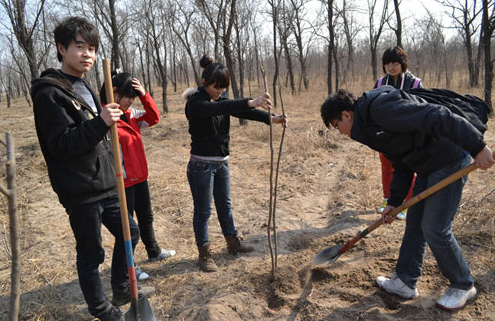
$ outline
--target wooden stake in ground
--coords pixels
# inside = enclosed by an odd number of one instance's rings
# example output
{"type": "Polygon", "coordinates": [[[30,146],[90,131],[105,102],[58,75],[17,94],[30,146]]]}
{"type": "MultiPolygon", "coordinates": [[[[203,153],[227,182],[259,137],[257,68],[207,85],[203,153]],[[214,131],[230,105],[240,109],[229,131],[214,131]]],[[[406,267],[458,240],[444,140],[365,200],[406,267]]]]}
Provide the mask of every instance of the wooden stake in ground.
{"type": "Polygon", "coordinates": [[[6,144],[4,144],[7,148],[7,159],[6,168],[7,188],[0,184],[0,192],[4,194],[8,199],[9,221],[10,228],[11,254],[12,265],[11,278],[11,285],[10,308],[9,320],[13,321],[17,321],[18,319],[20,304],[20,259],[19,226],[17,214],[16,192],[15,179],[16,165],[14,153],[14,142],[9,133],[6,133],[6,144]]]}
{"type": "MultiPolygon", "coordinates": [[[[271,118],[271,111],[269,110],[269,125],[270,157],[270,177],[269,210],[269,215],[267,227],[268,241],[270,251],[272,266],[272,276],[274,276],[275,272],[276,265],[276,261],[274,257],[273,249],[271,241],[271,229],[273,213],[273,164],[274,160],[273,137],[273,128],[271,118]]],[[[260,68],[263,76],[264,86],[265,92],[268,92],[266,77],[266,71],[262,65],[260,68]]],[[[274,229],[274,233],[276,236],[276,229],[274,229]]]]}

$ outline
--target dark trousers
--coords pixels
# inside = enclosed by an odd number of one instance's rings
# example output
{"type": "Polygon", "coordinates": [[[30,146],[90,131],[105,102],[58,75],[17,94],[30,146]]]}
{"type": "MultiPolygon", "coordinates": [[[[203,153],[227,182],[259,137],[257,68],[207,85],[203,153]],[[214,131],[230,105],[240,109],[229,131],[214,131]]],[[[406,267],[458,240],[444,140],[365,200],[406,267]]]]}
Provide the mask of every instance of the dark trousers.
{"type": "Polygon", "coordinates": [[[132,218],[135,211],[142,241],[144,244],[149,258],[157,257],[160,253],[161,249],[156,240],[153,225],[153,212],[152,212],[148,182],[145,181],[129,187],[125,188],[128,213],[132,218]]]}
{"type": "MultiPolygon", "coordinates": [[[[80,286],[88,306],[89,311],[92,315],[97,316],[109,309],[111,304],[104,292],[102,288],[99,270],[99,265],[104,262],[105,254],[102,244],[101,229],[102,224],[106,227],[115,238],[111,269],[111,285],[113,292],[122,292],[127,291],[129,284],[122,226],[118,198],[114,197],[90,203],[67,206],[66,211],[69,215],[70,224],[76,240],[77,264],[77,268],[80,286]]],[[[132,218],[129,218],[129,223],[131,234],[131,241],[134,248],[139,239],[139,231],[138,227],[132,218]]]]}

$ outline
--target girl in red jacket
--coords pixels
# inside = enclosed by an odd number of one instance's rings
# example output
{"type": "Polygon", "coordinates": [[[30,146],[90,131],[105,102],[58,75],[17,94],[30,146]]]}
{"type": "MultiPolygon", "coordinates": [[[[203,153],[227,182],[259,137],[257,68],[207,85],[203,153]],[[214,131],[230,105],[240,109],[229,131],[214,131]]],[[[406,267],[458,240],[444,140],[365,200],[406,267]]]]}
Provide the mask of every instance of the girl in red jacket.
{"type": "MultiPolygon", "coordinates": [[[[121,155],[128,212],[131,217],[136,212],[142,242],[144,243],[148,256],[148,261],[162,260],[175,254],[175,250],[167,250],[160,248],[155,237],[153,225],[153,216],[147,179],[148,175],[147,163],[141,133],[141,128],[149,127],[158,123],[160,117],[158,109],[151,95],[145,91],[140,82],[129,73],[116,73],[112,78],[115,102],[120,104],[120,108],[123,112],[121,118],[117,123],[121,155]],[[145,110],[130,108],[136,96],[139,98],[145,110]]],[[[106,98],[105,85],[103,84],[100,94],[101,103],[106,105],[106,98]]],[[[136,272],[141,280],[148,278],[147,274],[136,267],[136,272]]]]}

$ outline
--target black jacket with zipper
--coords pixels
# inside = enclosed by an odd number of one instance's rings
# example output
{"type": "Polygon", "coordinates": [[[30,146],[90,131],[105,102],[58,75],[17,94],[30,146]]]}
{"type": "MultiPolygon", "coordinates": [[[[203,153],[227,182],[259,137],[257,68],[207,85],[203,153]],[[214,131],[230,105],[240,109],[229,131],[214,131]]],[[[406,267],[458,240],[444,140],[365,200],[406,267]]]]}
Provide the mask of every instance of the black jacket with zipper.
{"type": "Polygon", "coordinates": [[[391,186],[391,196],[389,200],[389,205],[396,206],[401,204],[408,192],[414,173],[424,176],[447,165],[466,151],[474,157],[486,146],[482,133],[465,118],[454,113],[448,108],[442,105],[430,103],[420,97],[389,86],[385,86],[364,93],[357,101],[354,111],[354,121],[351,131],[351,138],[364,144],[375,150],[383,153],[391,161],[394,168],[394,174],[391,186]]]}
{"type": "Polygon", "coordinates": [[[229,134],[230,128],[230,115],[235,117],[263,122],[269,125],[269,113],[261,110],[249,107],[248,104],[249,98],[232,100],[225,98],[221,98],[212,103],[208,94],[202,86],[188,97],[185,109],[185,113],[189,123],[189,132],[191,136],[191,154],[199,156],[219,156],[221,157],[229,155],[229,144],[230,138],[229,134]]]}
{"type": "Polygon", "coordinates": [[[52,187],[57,194],[61,203],[64,207],[97,201],[117,195],[115,175],[111,155],[106,137],[109,128],[100,116],[101,110],[99,99],[88,85],[98,111],[98,116],[75,91],[71,82],[61,71],[53,69],[47,69],[42,73],[41,77],[32,81],[31,94],[33,102],[34,117],[37,134],[41,149],[46,162],[52,187]]]}

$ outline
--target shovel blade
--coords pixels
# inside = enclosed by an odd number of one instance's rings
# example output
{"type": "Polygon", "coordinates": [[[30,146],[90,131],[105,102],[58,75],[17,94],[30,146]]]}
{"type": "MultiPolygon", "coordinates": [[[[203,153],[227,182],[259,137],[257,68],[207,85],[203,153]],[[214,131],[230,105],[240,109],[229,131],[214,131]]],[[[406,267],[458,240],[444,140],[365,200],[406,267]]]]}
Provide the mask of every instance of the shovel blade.
{"type": "Polygon", "coordinates": [[[339,252],[343,245],[338,245],[334,246],[328,247],[321,251],[313,258],[312,263],[316,265],[328,265],[334,262],[339,258],[340,254],[339,252]]]}
{"type": "Polygon", "coordinates": [[[131,304],[130,308],[124,313],[124,321],[156,321],[156,318],[147,298],[142,296],[137,302],[137,304],[131,304]]]}

